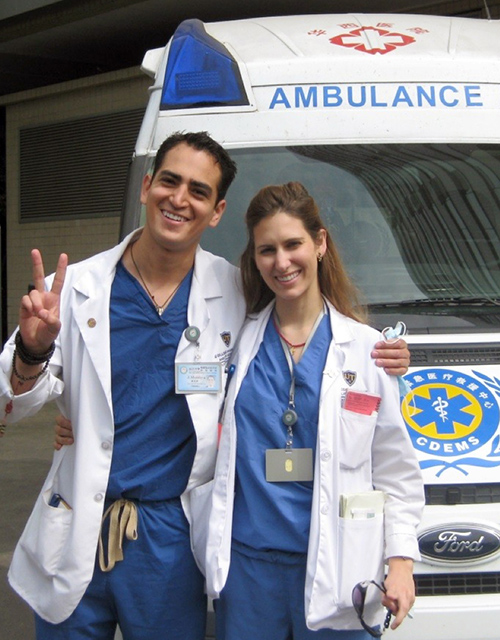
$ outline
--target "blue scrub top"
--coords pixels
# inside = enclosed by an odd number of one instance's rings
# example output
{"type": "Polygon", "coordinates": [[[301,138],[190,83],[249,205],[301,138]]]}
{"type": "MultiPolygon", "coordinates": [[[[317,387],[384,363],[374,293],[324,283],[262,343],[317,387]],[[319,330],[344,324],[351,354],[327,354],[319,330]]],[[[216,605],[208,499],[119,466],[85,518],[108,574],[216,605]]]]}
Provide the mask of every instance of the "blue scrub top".
{"type": "Polygon", "coordinates": [[[187,325],[187,307],[192,277],[192,269],[187,275],[166,309],[160,317],[144,289],[120,262],[112,285],[110,307],[110,325],[112,390],[115,430],[113,456],[107,494],[108,499],[116,500],[121,497],[143,501],[161,501],[179,497],[185,489],[191,471],[196,449],[196,435],[185,396],[175,394],[174,360],[180,338],[187,325]]]}
{"type": "MultiPolygon", "coordinates": [[[[284,449],[286,444],[286,427],[282,421],[283,412],[288,408],[291,375],[282,344],[271,317],[260,347],[248,370],[237,397],[235,405],[237,432],[237,449],[235,497],[233,523],[233,539],[257,550],[276,550],[299,553],[307,553],[312,499],[313,482],[267,482],[265,476],[265,450],[270,449],[284,449]]],[[[293,427],[293,448],[313,448],[313,461],[316,447],[320,390],[327,353],[332,337],[329,317],[325,314],[298,364],[294,362],[295,380],[295,408],[299,419],[293,427]]]]}

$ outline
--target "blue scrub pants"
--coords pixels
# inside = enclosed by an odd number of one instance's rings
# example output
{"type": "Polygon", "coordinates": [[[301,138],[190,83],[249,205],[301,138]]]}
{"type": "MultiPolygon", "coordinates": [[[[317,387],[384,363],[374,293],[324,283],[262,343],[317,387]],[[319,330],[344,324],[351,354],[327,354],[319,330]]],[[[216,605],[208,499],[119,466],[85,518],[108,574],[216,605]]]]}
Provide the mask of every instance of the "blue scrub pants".
{"type": "Polygon", "coordinates": [[[326,629],[315,631],[308,629],[305,622],[304,595],[307,555],[272,551],[256,551],[233,541],[230,569],[227,582],[218,600],[214,602],[216,615],[216,640],[309,640],[371,640],[371,636],[363,630],[345,631],[326,629]]]}
{"type": "Polygon", "coordinates": [[[189,527],[179,500],[165,502],[149,503],[138,503],[138,539],[133,541],[124,540],[124,560],[117,563],[110,572],[102,573],[97,562],[93,577],[81,601],[71,616],[61,624],[51,624],[35,615],[36,640],[113,640],[118,623],[125,640],[204,640],[205,636],[207,602],[204,593],[204,579],[196,565],[190,548],[189,527]]]}

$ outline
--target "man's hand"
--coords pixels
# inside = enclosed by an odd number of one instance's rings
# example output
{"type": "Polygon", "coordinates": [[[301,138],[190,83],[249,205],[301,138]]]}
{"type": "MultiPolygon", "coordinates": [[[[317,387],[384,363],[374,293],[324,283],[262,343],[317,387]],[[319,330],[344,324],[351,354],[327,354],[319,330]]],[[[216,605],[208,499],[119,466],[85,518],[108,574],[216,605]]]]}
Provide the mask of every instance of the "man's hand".
{"type": "Polygon", "coordinates": [[[403,376],[408,370],[410,359],[410,354],[407,343],[401,338],[396,342],[390,342],[380,341],[376,343],[371,355],[375,360],[377,366],[384,368],[385,372],[390,375],[403,376]]]}
{"type": "Polygon", "coordinates": [[[48,351],[58,335],[61,326],[60,317],[60,295],[64,282],[68,261],[67,254],[60,254],[53,283],[50,291],[45,291],[45,281],[44,268],[41,254],[39,250],[35,249],[31,252],[34,289],[22,298],[19,316],[19,326],[23,344],[28,351],[34,354],[42,354],[48,351]]]}
{"type": "Polygon", "coordinates": [[[72,424],[70,420],[66,418],[60,413],[56,418],[56,424],[54,428],[55,432],[55,436],[54,445],[55,450],[59,450],[65,445],[71,445],[74,443],[74,439],[72,429],[72,424]]]}
{"type": "Polygon", "coordinates": [[[54,351],[54,343],[59,333],[61,325],[60,318],[60,295],[63,287],[68,261],[66,253],[60,255],[51,289],[46,292],[43,261],[39,250],[34,249],[31,253],[34,288],[26,295],[22,297],[19,314],[19,331],[16,335],[16,350],[12,368],[11,383],[14,395],[20,395],[31,390],[45,370],[54,351]]]}

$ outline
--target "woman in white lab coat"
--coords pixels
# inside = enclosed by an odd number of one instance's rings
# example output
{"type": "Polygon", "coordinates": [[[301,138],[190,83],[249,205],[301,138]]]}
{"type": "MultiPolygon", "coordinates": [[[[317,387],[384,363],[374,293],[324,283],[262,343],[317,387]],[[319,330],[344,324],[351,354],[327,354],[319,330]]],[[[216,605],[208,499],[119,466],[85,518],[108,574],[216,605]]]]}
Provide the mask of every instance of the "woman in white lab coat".
{"type": "Polygon", "coordinates": [[[205,568],[209,595],[216,599],[217,640],[260,640],[353,639],[369,637],[364,629],[380,623],[381,601],[394,612],[393,629],[400,624],[414,602],[413,561],[419,559],[416,529],[423,505],[423,487],[418,463],[400,414],[397,380],[378,368],[370,357],[371,345],[380,338],[376,331],[361,323],[356,306],[356,293],[342,266],[337,251],[320,218],[316,203],[299,182],[263,188],[251,202],[246,217],[249,239],[241,264],[247,307],[251,313],[241,333],[231,369],[214,483],[205,568]],[[352,588],[363,580],[384,581],[384,562],[388,567],[384,593],[367,599],[361,621],[352,606],[352,588]]]}

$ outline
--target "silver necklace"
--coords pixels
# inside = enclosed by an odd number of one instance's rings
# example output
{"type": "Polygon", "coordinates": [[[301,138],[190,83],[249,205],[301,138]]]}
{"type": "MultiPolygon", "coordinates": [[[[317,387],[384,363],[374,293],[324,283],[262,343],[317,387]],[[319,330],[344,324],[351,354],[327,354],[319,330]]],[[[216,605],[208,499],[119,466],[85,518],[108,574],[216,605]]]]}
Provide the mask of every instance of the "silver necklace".
{"type": "Polygon", "coordinates": [[[137,272],[139,276],[141,282],[152,301],[155,308],[159,316],[161,316],[163,312],[168,305],[170,301],[180,286],[181,282],[176,286],[166,299],[163,304],[159,305],[156,301],[154,296],[149,289],[145,281],[135,260],[133,252],[133,243],[130,248],[132,261],[137,272]]]}

